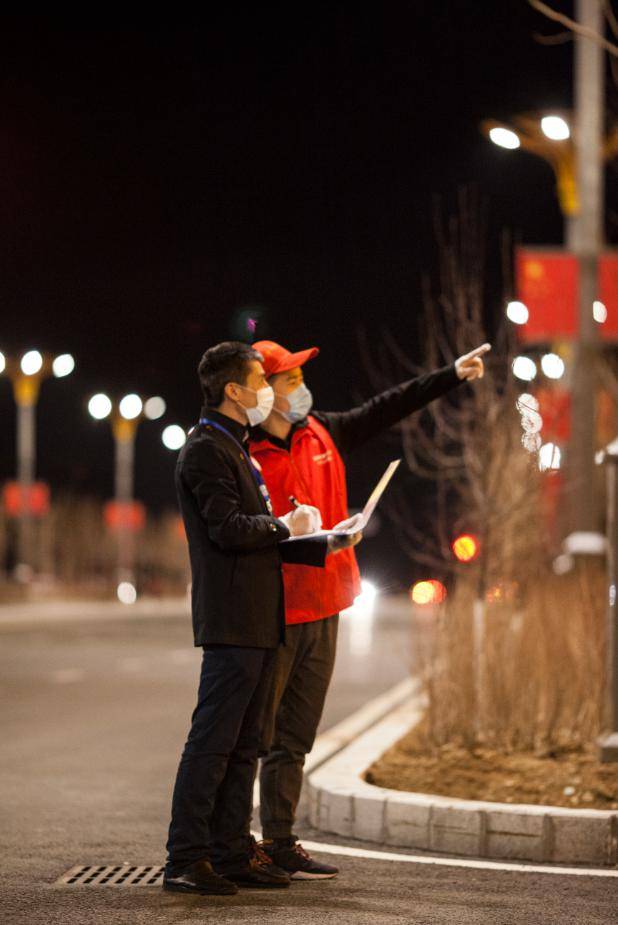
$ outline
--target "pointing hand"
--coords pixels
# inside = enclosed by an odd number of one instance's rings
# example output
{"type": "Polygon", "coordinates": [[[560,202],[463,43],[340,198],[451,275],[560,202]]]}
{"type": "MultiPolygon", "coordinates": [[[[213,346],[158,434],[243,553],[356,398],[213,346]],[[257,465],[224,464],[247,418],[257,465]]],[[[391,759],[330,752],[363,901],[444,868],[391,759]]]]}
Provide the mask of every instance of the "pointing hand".
{"type": "Polygon", "coordinates": [[[461,380],[472,381],[478,378],[482,378],[484,374],[484,365],[482,356],[491,349],[491,344],[485,343],[459,358],[455,362],[456,373],[461,380]]]}

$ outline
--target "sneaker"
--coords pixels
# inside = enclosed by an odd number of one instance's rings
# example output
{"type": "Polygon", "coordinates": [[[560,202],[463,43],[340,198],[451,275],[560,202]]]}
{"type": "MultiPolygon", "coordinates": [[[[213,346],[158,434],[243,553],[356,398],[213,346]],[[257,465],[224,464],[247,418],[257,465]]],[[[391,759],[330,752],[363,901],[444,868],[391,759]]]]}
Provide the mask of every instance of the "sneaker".
{"type": "Polygon", "coordinates": [[[164,873],[163,884],[163,890],[187,893],[196,893],[204,895],[234,895],[239,891],[234,883],[216,873],[206,858],[195,863],[181,873],[171,876],[164,873]]]}
{"type": "Polygon", "coordinates": [[[258,846],[268,855],[277,866],[288,873],[291,879],[298,880],[314,880],[333,879],[339,872],[337,867],[319,862],[312,858],[293,835],[292,837],[286,839],[264,840],[258,846]]]}
{"type": "Polygon", "coordinates": [[[250,849],[250,855],[246,861],[231,866],[221,865],[217,867],[217,871],[221,876],[239,886],[244,887],[271,888],[285,888],[290,886],[290,877],[288,873],[276,865],[268,854],[262,850],[261,846],[251,836],[250,849]]]}

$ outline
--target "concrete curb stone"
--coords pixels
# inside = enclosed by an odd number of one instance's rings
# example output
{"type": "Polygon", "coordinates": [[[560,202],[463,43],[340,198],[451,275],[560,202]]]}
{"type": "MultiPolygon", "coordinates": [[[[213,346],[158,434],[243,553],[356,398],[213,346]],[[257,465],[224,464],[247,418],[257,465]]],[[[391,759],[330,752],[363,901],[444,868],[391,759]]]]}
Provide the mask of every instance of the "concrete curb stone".
{"type": "Polygon", "coordinates": [[[311,824],[322,831],[397,847],[412,848],[484,858],[608,866],[618,866],[618,812],[520,804],[507,804],[451,798],[437,795],[396,791],[368,784],[361,776],[367,767],[404,735],[422,715],[424,701],[415,689],[404,702],[394,706],[386,715],[307,776],[308,813],[311,824]]]}

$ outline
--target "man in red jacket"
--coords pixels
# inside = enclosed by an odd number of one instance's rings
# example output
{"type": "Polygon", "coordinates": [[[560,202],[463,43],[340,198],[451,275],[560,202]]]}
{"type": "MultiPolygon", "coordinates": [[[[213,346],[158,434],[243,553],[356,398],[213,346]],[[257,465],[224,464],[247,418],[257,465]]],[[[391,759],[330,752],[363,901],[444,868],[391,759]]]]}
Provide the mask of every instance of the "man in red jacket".
{"type": "MultiPolygon", "coordinates": [[[[350,606],[360,591],[360,576],[354,552],[350,547],[327,559],[326,568],[318,570],[283,564],[286,620],[286,643],[276,651],[268,725],[264,732],[260,778],[260,808],[264,850],[295,879],[325,879],[335,876],[338,868],[317,862],[306,853],[292,832],[302,783],[304,761],[314,742],[334,664],[339,612],[350,606]]],[[[344,455],[466,380],[483,377],[482,355],[491,348],[487,344],[458,359],[455,363],[393,387],[348,412],[312,412],[312,395],[304,383],[302,366],[320,352],[314,347],[295,353],[269,340],[252,345],[262,355],[265,374],[276,395],[272,413],[262,425],[251,430],[250,453],[259,464],[277,517],[289,511],[291,502],[318,507],[327,530],[348,516],[344,455]]]]}

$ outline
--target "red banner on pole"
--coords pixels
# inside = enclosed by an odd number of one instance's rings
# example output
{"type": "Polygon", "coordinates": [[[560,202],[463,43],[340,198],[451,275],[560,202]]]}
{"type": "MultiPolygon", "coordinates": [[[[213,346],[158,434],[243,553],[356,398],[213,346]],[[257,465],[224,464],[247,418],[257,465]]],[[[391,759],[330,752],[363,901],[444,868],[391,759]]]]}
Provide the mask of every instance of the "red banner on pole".
{"type": "Polygon", "coordinates": [[[8,481],[3,488],[3,504],[5,512],[9,517],[18,517],[25,513],[29,513],[32,517],[44,517],[50,510],[50,493],[49,486],[43,482],[34,482],[26,489],[18,481],[8,481]]]}
{"type": "MultiPolygon", "coordinates": [[[[516,325],[521,342],[528,343],[547,341],[557,338],[575,339],[578,328],[578,283],[579,273],[577,260],[574,255],[563,250],[539,249],[522,247],[516,250],[516,270],[517,298],[527,306],[529,314],[527,324],[516,325]]],[[[599,339],[603,341],[618,342],[618,252],[606,251],[599,258],[598,300],[602,304],[596,308],[599,319],[606,313],[606,319],[598,322],[599,339]]]]}
{"type": "Polygon", "coordinates": [[[139,532],[144,528],[146,521],[146,511],[144,505],[138,501],[129,501],[125,502],[115,501],[110,501],[105,504],[104,511],[104,520],[107,527],[110,531],[115,532],[122,530],[126,530],[130,532],[139,532]]]}

